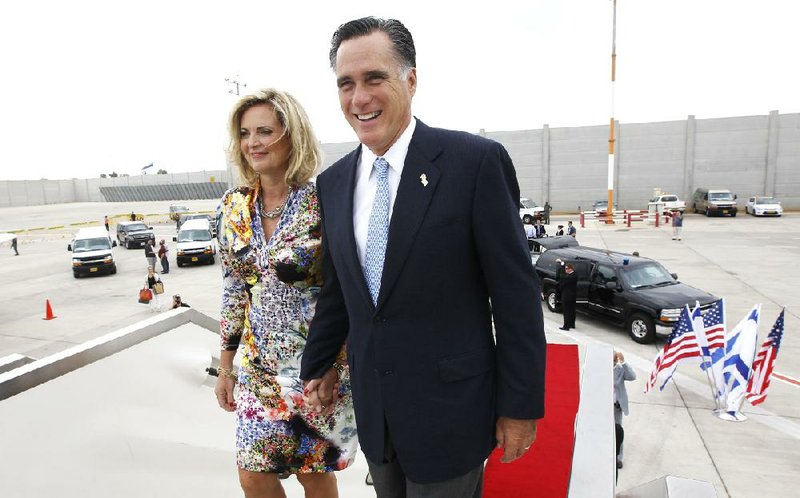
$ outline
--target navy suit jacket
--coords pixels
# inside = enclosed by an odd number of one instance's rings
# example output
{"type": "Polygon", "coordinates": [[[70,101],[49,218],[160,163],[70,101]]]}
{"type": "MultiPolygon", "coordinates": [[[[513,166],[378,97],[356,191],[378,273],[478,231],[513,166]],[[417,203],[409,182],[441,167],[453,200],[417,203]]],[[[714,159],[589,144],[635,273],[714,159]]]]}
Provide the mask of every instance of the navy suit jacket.
{"type": "Polygon", "coordinates": [[[346,340],[359,440],[367,457],[378,464],[384,460],[385,427],[389,430],[398,460],[410,481],[421,483],[438,482],[465,474],[483,462],[495,445],[495,425],[498,415],[525,420],[541,418],[544,412],[545,345],[539,287],[518,213],[519,190],[512,161],[500,144],[472,134],[431,128],[418,121],[409,148],[393,208],[379,298],[373,306],[356,250],[352,212],[356,170],[360,155],[360,146],[319,175],[317,182],[323,222],[323,284],[302,359],[302,379],[319,378],[332,364],[341,346],[346,340]]]}

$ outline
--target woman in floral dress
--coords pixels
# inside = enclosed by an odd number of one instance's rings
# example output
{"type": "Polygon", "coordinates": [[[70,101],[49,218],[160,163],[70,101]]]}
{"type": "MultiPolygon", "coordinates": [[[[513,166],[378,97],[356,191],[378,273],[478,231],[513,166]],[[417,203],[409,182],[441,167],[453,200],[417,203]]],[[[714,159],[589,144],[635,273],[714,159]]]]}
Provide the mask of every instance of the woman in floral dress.
{"type": "Polygon", "coordinates": [[[349,377],[344,352],[326,377],[336,383],[338,402],[319,413],[305,406],[303,384],[299,378],[300,362],[321,284],[321,250],[319,205],[314,184],[309,181],[320,164],[320,152],[305,111],[291,95],[270,88],[242,99],[234,109],[230,121],[232,157],[247,185],[229,190],[220,201],[217,218],[223,277],[220,374],[214,391],[221,408],[236,412],[238,420],[236,440],[240,482],[246,497],[285,497],[278,477],[294,473],[309,497],[338,497],[334,471],[348,467],[355,458],[357,443],[349,377]],[[238,373],[233,372],[233,358],[240,347],[243,352],[238,373]]]}

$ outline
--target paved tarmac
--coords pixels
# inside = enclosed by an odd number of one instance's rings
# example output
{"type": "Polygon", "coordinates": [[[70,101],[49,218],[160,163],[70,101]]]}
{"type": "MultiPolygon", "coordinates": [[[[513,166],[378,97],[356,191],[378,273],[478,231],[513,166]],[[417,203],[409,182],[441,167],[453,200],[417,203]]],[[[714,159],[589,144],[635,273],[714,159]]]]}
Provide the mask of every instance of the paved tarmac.
{"type": "MultiPolygon", "coordinates": [[[[800,252],[800,214],[790,213],[781,218],[759,219],[743,215],[733,218],[710,218],[692,214],[686,215],[683,241],[671,241],[669,227],[601,225],[593,224],[577,231],[580,244],[626,252],[637,251],[662,263],[682,281],[726,299],[728,327],[733,327],[755,303],[763,303],[760,339],[769,331],[782,306],[786,306],[786,333],[775,368],[790,381],[773,379],[767,400],[756,409],[745,403],[742,410],[750,419],[741,423],[723,422],[712,415],[713,403],[704,374],[690,360],[681,365],[673,385],[645,395],[642,391],[654,357],[664,342],[644,346],[632,342],[622,330],[591,317],[578,314],[577,329],[565,334],[558,330],[562,317],[544,309],[548,339],[553,342],[604,343],[622,351],[639,378],[627,385],[631,401],[630,416],[625,418],[625,466],[620,472],[618,490],[625,490],[667,474],[712,482],[719,497],[783,497],[800,496],[796,481],[800,471],[800,390],[790,379],[800,379],[800,342],[796,338],[800,301],[796,285],[800,278],[797,256],[800,252]]],[[[146,221],[154,227],[157,239],[170,240],[173,258],[171,272],[163,277],[167,295],[180,293],[188,303],[211,316],[219,317],[220,275],[219,265],[177,268],[174,261],[174,225],[166,217],[169,202],[144,203],[91,203],[0,209],[0,230],[31,230],[18,232],[20,256],[15,256],[7,245],[0,247],[0,283],[7,294],[0,305],[0,357],[14,352],[39,358],[152,316],[147,306],[136,303],[137,293],[143,282],[146,264],[142,250],[114,248],[119,268],[117,275],[74,279],[71,270],[71,256],[66,247],[81,222],[96,220],[99,226],[104,214],[125,216],[132,210],[147,214],[146,221]],[[49,299],[58,318],[44,322],[45,300],[49,299]]],[[[347,475],[342,496],[372,496],[359,477],[347,475]]],[[[180,202],[199,212],[214,210],[216,200],[180,202]]],[[[289,482],[289,496],[299,496],[299,488],[289,482]]],[[[576,217],[557,216],[552,219],[553,225],[576,217]]]]}

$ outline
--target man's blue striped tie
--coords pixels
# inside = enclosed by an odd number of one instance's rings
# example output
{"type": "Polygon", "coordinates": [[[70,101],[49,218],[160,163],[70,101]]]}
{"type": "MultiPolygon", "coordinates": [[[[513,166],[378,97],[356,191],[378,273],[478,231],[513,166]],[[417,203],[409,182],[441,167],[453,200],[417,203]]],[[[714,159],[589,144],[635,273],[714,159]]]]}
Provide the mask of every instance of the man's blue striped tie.
{"type": "Polygon", "coordinates": [[[368,225],[365,261],[365,278],[374,304],[376,304],[380,288],[388,237],[389,219],[389,206],[388,163],[383,157],[377,157],[373,164],[377,177],[377,189],[368,225]]]}

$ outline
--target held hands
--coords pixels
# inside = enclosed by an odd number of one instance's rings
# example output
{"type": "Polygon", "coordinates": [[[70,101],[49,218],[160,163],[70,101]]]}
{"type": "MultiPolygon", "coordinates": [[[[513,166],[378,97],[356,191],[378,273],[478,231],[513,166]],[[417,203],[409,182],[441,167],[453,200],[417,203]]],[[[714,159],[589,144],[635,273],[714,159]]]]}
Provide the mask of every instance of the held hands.
{"type": "Polygon", "coordinates": [[[532,445],[536,437],[537,419],[528,420],[514,419],[506,417],[499,417],[496,426],[496,431],[497,447],[504,447],[504,453],[501,459],[501,463],[509,463],[521,457],[532,445]]]}
{"type": "Polygon", "coordinates": [[[220,375],[217,380],[217,382],[214,390],[216,398],[220,407],[225,411],[232,412],[236,409],[236,404],[234,398],[234,391],[235,381],[228,376],[220,375]]]}
{"type": "Polygon", "coordinates": [[[321,378],[313,379],[306,382],[304,400],[307,406],[312,410],[324,416],[330,415],[334,411],[335,405],[338,400],[339,380],[338,373],[333,366],[321,378]]]}

